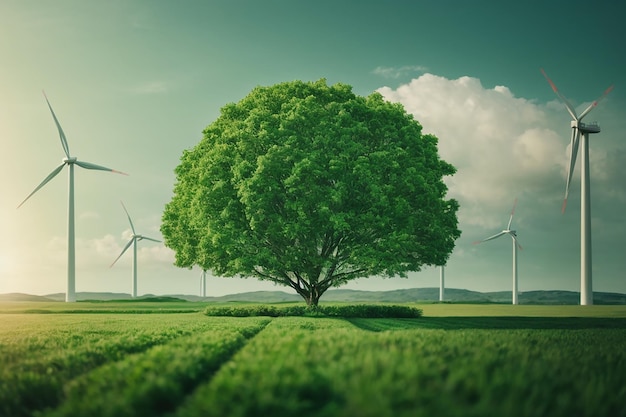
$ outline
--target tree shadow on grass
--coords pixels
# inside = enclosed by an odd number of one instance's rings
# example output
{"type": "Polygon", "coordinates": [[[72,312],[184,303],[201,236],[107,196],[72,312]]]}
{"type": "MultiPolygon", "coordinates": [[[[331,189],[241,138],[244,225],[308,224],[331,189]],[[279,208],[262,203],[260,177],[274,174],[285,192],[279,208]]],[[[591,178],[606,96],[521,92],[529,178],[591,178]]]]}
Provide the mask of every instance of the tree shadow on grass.
{"type": "Polygon", "coordinates": [[[566,330],[589,329],[626,329],[626,318],[568,317],[495,317],[423,317],[416,319],[365,319],[361,318],[347,319],[353,325],[364,330],[377,332],[386,331],[416,329],[441,329],[448,330],[471,329],[559,329],[566,330]]]}

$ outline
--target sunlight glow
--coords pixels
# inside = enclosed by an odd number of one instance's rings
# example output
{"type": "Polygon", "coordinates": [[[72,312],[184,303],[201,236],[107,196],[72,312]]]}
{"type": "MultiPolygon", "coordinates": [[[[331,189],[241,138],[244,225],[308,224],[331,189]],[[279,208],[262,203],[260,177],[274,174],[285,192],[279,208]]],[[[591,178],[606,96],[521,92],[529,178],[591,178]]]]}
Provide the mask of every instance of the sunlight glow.
{"type": "Polygon", "coordinates": [[[11,271],[13,266],[11,261],[9,257],[8,256],[4,254],[0,254],[0,277],[1,277],[5,278],[11,271]]]}

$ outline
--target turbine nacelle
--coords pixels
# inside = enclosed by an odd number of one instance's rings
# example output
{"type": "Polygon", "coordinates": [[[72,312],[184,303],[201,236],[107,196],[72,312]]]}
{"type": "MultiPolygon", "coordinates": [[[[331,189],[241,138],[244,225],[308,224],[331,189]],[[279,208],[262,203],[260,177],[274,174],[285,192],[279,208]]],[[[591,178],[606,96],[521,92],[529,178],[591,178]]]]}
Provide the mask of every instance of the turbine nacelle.
{"type": "Polygon", "coordinates": [[[134,234],[131,236],[131,240],[133,239],[137,241],[146,240],[152,241],[155,242],[162,242],[159,240],[155,239],[142,235],[138,234],[134,234]]]}
{"type": "Polygon", "coordinates": [[[598,133],[601,131],[600,127],[597,123],[597,122],[588,123],[584,123],[579,120],[572,120],[571,123],[571,128],[573,129],[577,129],[582,133],[598,133]]]}
{"type": "Polygon", "coordinates": [[[65,164],[71,164],[76,163],[77,159],[77,157],[65,157],[67,158],[63,158],[62,162],[65,164]]]}

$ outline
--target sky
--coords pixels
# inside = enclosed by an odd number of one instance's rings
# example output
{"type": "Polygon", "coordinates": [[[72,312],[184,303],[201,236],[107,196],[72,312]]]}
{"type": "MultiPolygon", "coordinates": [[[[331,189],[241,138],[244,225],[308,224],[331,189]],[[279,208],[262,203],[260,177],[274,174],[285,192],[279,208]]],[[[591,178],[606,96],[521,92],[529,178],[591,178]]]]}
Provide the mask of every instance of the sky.
{"type": "MultiPolygon", "coordinates": [[[[67,137],[71,154],[82,160],[122,171],[129,176],[75,168],[76,244],[76,291],[131,292],[131,250],[110,268],[132,234],[120,201],[128,208],[137,232],[161,241],[160,220],[175,183],[174,171],[184,150],[194,147],[225,104],[241,100],[255,87],[295,80],[350,84],[359,96],[379,92],[388,100],[402,103],[428,133],[438,136],[440,156],[458,169],[456,175],[446,178],[450,197],[460,201],[459,228],[463,231],[446,267],[446,287],[483,291],[511,291],[513,246],[508,235],[479,245],[472,245],[506,227],[514,201],[518,200],[512,225],[524,250],[518,252],[520,290],[580,290],[580,159],[576,168],[566,213],[561,213],[569,154],[570,116],[541,73],[542,68],[579,112],[612,85],[614,89],[584,120],[599,122],[602,132],[590,137],[592,216],[593,290],[626,293],[626,139],[626,56],[623,52],[625,5],[612,0],[584,1],[409,0],[318,0],[314,2],[287,0],[217,0],[213,1],[115,0],[103,2],[76,0],[3,0],[0,4],[0,139],[3,162],[0,166],[0,293],[18,292],[42,295],[66,291],[68,171],[63,171],[17,210],[17,206],[64,158],[63,148],[42,91],[46,94],[67,137]]],[[[174,253],[162,244],[143,240],[138,247],[138,294],[200,294],[200,270],[174,267],[174,253]]],[[[375,291],[439,286],[439,269],[427,267],[404,278],[353,280],[345,288],[375,291]]],[[[216,296],[247,291],[291,289],[256,280],[208,276],[207,295],[216,296]]]]}

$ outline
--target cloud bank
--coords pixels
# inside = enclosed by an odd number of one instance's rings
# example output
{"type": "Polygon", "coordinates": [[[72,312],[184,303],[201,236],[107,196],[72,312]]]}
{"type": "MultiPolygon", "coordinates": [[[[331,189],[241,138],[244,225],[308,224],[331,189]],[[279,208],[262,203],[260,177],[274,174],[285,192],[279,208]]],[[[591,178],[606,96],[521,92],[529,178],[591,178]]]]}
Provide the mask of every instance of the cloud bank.
{"type": "MultiPolygon", "coordinates": [[[[562,103],[557,100],[541,103],[531,99],[516,97],[506,86],[484,87],[478,79],[466,76],[452,80],[427,73],[395,89],[384,87],[377,90],[389,101],[401,103],[423,127],[423,132],[433,134],[439,139],[439,151],[442,158],[457,167],[457,174],[446,179],[449,189],[449,196],[460,201],[459,226],[463,233],[449,261],[451,280],[459,279],[458,288],[493,288],[494,283],[510,273],[510,242],[475,246],[470,243],[496,233],[506,226],[514,199],[519,199],[512,227],[518,230],[524,250],[520,255],[523,274],[520,284],[523,289],[579,289],[580,217],[580,156],[577,162],[566,213],[561,215],[561,204],[564,196],[570,137],[569,116],[562,103]]],[[[620,284],[619,271],[623,271],[623,235],[626,230],[623,207],[626,202],[626,172],[621,168],[626,160],[626,150],[618,129],[608,129],[590,137],[590,155],[594,270],[598,273],[594,281],[594,291],[620,284]]],[[[621,116],[612,117],[605,111],[598,115],[607,126],[616,124],[621,116]]]]}
{"type": "Polygon", "coordinates": [[[555,130],[547,108],[527,99],[515,97],[507,87],[484,88],[478,79],[466,76],[453,80],[430,74],[425,74],[396,89],[383,87],[378,90],[387,100],[400,103],[422,124],[424,133],[431,133],[438,137],[440,154],[443,159],[453,164],[458,170],[456,174],[447,180],[450,195],[463,203],[459,218],[464,225],[495,226],[486,214],[491,209],[501,210],[510,207],[516,197],[531,194],[540,200],[553,203],[561,199],[564,185],[563,177],[567,163],[567,149],[561,133],[555,130]]]}

